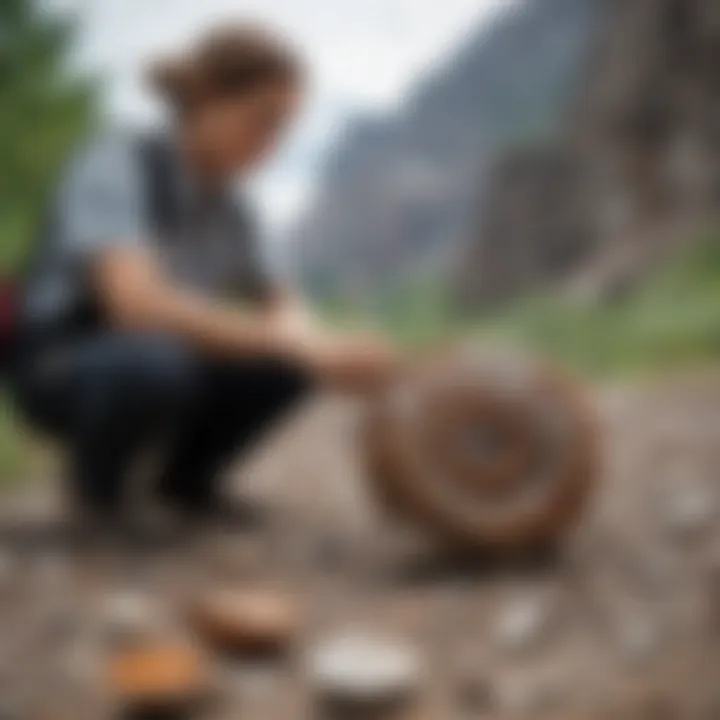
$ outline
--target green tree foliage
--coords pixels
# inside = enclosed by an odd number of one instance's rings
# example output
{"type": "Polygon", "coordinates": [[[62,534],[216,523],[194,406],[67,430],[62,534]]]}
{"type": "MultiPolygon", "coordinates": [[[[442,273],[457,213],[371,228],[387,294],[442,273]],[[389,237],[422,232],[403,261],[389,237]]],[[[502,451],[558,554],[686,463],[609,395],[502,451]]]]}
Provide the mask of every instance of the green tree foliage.
{"type": "Polygon", "coordinates": [[[71,146],[88,126],[92,110],[93,86],[85,79],[79,78],[68,68],[68,55],[72,46],[74,28],[71,19],[50,12],[35,0],[0,0],[0,272],[9,273],[21,264],[31,246],[42,216],[49,190],[71,146]]]}

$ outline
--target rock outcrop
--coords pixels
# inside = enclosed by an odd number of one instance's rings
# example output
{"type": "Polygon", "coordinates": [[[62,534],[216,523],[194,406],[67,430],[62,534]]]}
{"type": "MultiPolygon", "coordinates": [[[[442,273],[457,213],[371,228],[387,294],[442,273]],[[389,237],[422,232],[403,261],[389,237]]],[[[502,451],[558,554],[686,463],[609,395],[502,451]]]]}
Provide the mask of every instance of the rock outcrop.
{"type": "Polygon", "coordinates": [[[491,306],[502,299],[525,292],[543,278],[570,277],[597,244],[598,234],[591,220],[591,207],[588,181],[584,168],[575,155],[556,146],[512,151],[499,160],[491,172],[490,180],[479,205],[476,241],[470,243],[454,273],[454,293],[462,308],[471,309],[491,306]]]}
{"type": "Polygon", "coordinates": [[[520,151],[498,161],[480,203],[474,238],[456,273],[463,303],[475,307],[543,287],[561,288],[592,298],[608,296],[627,287],[690,236],[692,225],[717,214],[720,202],[720,6],[713,0],[604,0],[598,38],[585,79],[568,114],[559,149],[544,151],[555,156],[555,164],[573,165],[570,174],[558,174],[536,150],[520,151]],[[507,165],[525,168],[509,181],[507,165]],[[561,250],[561,262],[554,261],[557,246],[570,250],[561,250]]]}
{"type": "Polygon", "coordinates": [[[356,121],[339,143],[320,182],[319,200],[293,234],[301,273],[312,290],[322,293],[351,295],[362,298],[389,287],[405,277],[431,272],[437,274],[452,264],[472,228],[479,185],[483,186],[491,157],[520,137],[546,137],[554,134],[580,67],[598,0],[528,0],[515,4],[469,38],[447,63],[422,82],[396,116],[356,121]]]}
{"type": "Polygon", "coordinates": [[[297,232],[302,273],[313,290],[362,298],[396,285],[406,277],[447,276],[462,306],[474,310],[530,292],[552,290],[597,298],[623,291],[675,249],[682,238],[693,237],[692,226],[718,214],[720,194],[720,5],[714,0],[524,0],[472,38],[447,65],[425,81],[397,117],[355,123],[330,162],[316,204],[297,232]]]}

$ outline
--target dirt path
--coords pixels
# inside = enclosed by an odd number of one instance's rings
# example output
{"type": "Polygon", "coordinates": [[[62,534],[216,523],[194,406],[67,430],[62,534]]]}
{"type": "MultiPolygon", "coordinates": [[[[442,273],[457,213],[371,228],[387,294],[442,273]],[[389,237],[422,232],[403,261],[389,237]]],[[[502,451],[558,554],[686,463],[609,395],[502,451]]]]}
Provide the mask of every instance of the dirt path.
{"type": "Polygon", "coordinates": [[[361,471],[353,464],[352,430],[357,418],[354,408],[326,401],[310,408],[238,476],[241,493],[269,510],[265,523],[241,533],[212,531],[168,549],[140,553],[122,550],[77,553],[57,549],[38,532],[58,510],[50,497],[10,497],[4,502],[5,534],[0,556],[0,716],[44,720],[100,720],[110,716],[101,675],[107,648],[106,606],[114,593],[140,592],[155,599],[171,632],[184,632],[177,611],[187,593],[201,586],[272,586],[294,594],[305,618],[301,635],[286,661],[262,665],[219,663],[216,675],[224,690],[208,719],[289,720],[319,716],[305,677],[304,652],[319,638],[344,628],[401,638],[416,646],[424,673],[422,696],[406,717],[414,719],[513,718],[720,718],[720,472],[720,379],[697,377],[642,389],[607,389],[600,398],[605,429],[605,479],[588,520],[558,558],[535,558],[522,566],[497,567],[488,562],[452,560],[380,515],[364,492],[361,471]]]}

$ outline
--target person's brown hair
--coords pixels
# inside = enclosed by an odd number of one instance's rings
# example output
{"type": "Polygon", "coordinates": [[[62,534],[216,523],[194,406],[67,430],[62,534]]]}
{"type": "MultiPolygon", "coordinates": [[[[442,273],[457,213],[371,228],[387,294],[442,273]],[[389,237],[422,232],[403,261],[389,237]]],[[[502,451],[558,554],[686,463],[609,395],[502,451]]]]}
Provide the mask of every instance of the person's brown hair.
{"type": "Polygon", "coordinates": [[[304,69],[298,55],[285,41],[266,29],[247,24],[239,24],[220,28],[208,33],[187,55],[158,61],[151,65],[148,75],[151,87],[169,102],[175,110],[184,114],[207,99],[248,93],[269,82],[282,81],[299,84],[303,81],[304,69]]]}

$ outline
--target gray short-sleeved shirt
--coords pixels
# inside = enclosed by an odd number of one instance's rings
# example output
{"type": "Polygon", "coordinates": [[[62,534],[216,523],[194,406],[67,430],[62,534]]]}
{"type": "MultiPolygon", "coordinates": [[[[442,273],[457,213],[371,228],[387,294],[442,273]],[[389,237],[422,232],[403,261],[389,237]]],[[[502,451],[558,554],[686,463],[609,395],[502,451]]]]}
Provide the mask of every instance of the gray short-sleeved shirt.
{"type": "Polygon", "coordinates": [[[146,247],[170,278],[183,286],[211,297],[231,296],[254,300],[269,291],[271,283],[263,265],[256,237],[243,204],[230,193],[210,193],[201,191],[181,163],[171,141],[155,139],[151,144],[131,133],[107,132],[90,142],[73,158],[61,178],[47,221],[25,297],[26,315],[30,322],[60,323],[94,304],[88,271],[88,261],[106,248],[126,244],[138,244],[146,247]],[[157,220],[158,199],[164,209],[162,223],[157,220]],[[154,159],[150,165],[147,155],[153,147],[154,159]]]}

